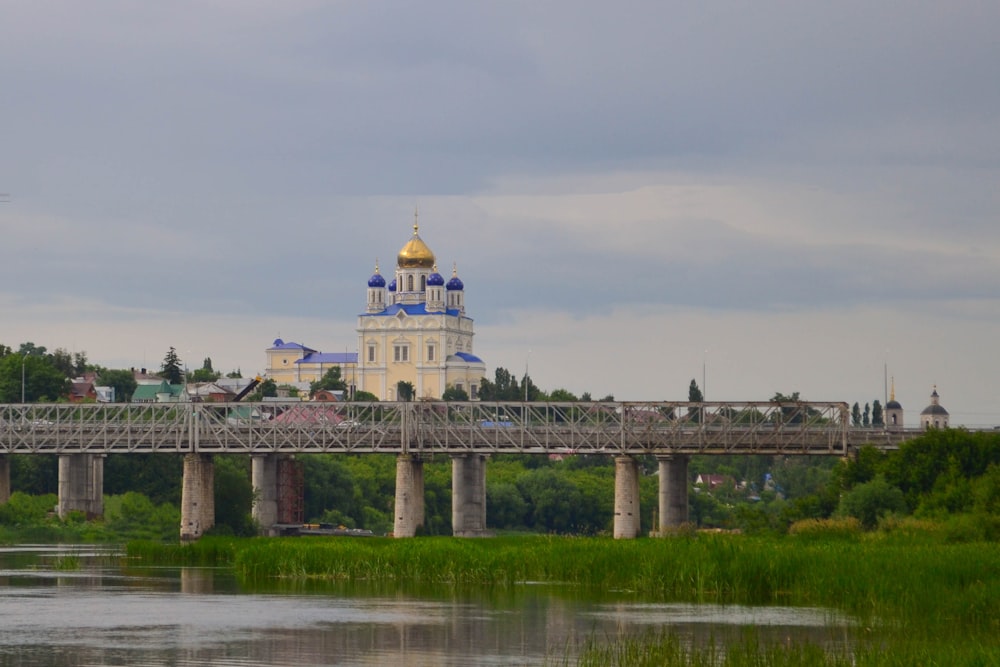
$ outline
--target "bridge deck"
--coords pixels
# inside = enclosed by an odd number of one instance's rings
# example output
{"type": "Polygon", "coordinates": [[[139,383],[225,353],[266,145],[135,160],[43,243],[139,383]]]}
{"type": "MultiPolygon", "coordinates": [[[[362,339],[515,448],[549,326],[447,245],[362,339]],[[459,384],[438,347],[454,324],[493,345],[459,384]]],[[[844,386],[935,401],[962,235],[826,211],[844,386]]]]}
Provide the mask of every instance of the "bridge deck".
{"type": "Polygon", "coordinates": [[[847,403],[703,402],[528,403],[518,402],[265,403],[63,404],[0,405],[0,453],[37,454],[103,453],[410,453],[423,455],[475,453],[486,454],[504,453],[642,455],[721,454],[842,455],[866,442],[890,449],[921,431],[850,428],[847,403]]]}

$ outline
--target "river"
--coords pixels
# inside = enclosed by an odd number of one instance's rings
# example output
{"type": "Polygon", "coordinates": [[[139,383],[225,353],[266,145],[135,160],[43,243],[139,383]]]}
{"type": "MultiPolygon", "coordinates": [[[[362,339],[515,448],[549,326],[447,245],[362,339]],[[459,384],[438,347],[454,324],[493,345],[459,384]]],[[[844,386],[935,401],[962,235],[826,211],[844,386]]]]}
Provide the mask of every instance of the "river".
{"type": "Polygon", "coordinates": [[[850,633],[847,619],[821,609],[644,603],[628,592],[611,593],[599,599],[581,595],[566,587],[524,584],[513,591],[404,591],[346,583],[289,586],[247,590],[228,571],[210,568],[148,568],[126,563],[118,551],[105,547],[20,546],[0,547],[0,665],[88,666],[93,665],[289,665],[398,666],[560,664],[591,637],[599,641],[668,627],[693,644],[739,636],[751,625],[764,641],[809,641],[832,647],[843,646],[850,633]]]}

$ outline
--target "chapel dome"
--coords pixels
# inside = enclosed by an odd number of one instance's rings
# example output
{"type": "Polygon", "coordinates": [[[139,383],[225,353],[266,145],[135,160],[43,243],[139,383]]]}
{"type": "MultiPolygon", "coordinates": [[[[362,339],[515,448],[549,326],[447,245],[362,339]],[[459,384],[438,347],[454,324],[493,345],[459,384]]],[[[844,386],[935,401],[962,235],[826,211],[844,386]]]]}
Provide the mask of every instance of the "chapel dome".
{"type": "Polygon", "coordinates": [[[397,266],[402,269],[425,268],[429,269],[434,267],[435,263],[435,258],[433,253],[418,235],[418,225],[414,223],[413,230],[413,235],[407,243],[400,251],[397,257],[397,266]]]}
{"type": "Polygon", "coordinates": [[[444,278],[436,270],[428,276],[427,283],[428,286],[443,286],[445,283],[444,278]]]}
{"type": "Polygon", "coordinates": [[[459,291],[464,289],[464,285],[460,278],[458,277],[457,272],[457,266],[453,270],[453,274],[451,279],[447,282],[446,289],[449,291],[459,291]]]}
{"type": "Polygon", "coordinates": [[[386,286],[386,282],[383,276],[380,274],[378,265],[376,264],[375,272],[368,281],[368,286],[374,288],[383,288],[386,286]]]}

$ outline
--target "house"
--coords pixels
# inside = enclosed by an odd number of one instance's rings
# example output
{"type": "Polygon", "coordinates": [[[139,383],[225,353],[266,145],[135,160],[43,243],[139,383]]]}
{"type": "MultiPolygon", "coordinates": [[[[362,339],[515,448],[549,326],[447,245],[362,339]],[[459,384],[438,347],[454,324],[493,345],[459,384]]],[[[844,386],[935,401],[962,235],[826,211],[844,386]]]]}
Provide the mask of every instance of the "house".
{"type": "Polygon", "coordinates": [[[69,401],[74,403],[81,402],[88,400],[95,401],[98,399],[98,393],[92,380],[87,380],[78,378],[72,381],[69,396],[69,401]]]}
{"type": "Polygon", "coordinates": [[[710,491],[720,487],[735,489],[736,485],[732,477],[727,475],[711,474],[699,474],[696,479],[695,486],[702,486],[706,488],[710,491]]]}
{"type": "Polygon", "coordinates": [[[172,385],[161,379],[160,384],[142,384],[138,385],[132,396],[132,403],[157,403],[180,402],[189,400],[184,385],[172,385]]]}

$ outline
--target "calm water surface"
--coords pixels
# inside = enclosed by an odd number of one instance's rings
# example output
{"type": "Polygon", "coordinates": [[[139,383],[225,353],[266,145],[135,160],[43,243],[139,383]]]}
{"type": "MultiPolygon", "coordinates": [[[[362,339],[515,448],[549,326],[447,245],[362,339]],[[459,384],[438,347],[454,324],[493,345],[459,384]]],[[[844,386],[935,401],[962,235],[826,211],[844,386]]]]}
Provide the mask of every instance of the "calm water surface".
{"type": "Polygon", "coordinates": [[[85,547],[20,546],[0,548],[0,665],[370,665],[387,666],[476,665],[521,665],[556,664],[590,638],[605,640],[668,626],[693,644],[742,635],[746,626],[754,626],[763,640],[808,641],[836,647],[848,642],[848,620],[819,609],[643,603],[622,592],[602,599],[581,596],[566,587],[526,585],[513,592],[406,591],[341,583],[277,590],[245,590],[228,571],[205,568],[140,568],[126,563],[111,549],[85,547]]]}

